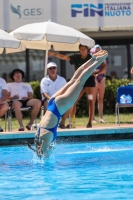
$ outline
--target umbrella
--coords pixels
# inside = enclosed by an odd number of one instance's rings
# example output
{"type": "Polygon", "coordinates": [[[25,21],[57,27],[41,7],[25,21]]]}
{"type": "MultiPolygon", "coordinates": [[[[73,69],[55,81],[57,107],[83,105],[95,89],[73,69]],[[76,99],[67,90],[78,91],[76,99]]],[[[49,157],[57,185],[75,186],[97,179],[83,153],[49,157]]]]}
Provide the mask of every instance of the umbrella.
{"type": "MultiPolygon", "coordinates": [[[[55,51],[78,51],[79,49],[79,44],[85,45],[89,47],[89,48],[93,47],[95,43],[94,40],[77,30],[67,26],[62,25],[49,21],[45,22],[35,23],[25,25],[11,32],[10,34],[19,40],[25,45],[27,49],[35,49],[46,50],[45,65],[45,67],[47,63],[48,51],[52,47],[53,47],[55,51]]],[[[13,50],[8,50],[7,53],[9,53],[13,50]]],[[[46,66],[45,68],[45,75],[46,73],[46,66]]]]}
{"type": "Polygon", "coordinates": [[[21,43],[19,40],[13,37],[8,33],[3,30],[0,29],[0,54],[2,54],[5,48],[11,48],[13,52],[13,49],[15,49],[14,52],[16,49],[17,53],[19,51],[23,51],[25,50],[25,46],[22,44],[21,43]]]}

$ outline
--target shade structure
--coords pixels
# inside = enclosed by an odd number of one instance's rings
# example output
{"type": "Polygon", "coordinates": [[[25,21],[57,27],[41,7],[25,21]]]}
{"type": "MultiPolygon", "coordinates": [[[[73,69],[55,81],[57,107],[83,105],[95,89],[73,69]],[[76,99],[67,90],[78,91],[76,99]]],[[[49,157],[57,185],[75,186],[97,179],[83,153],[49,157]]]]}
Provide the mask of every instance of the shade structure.
{"type": "Polygon", "coordinates": [[[8,48],[11,49],[12,53],[14,51],[15,53],[15,51],[17,52],[26,50],[25,49],[25,45],[21,44],[21,42],[17,39],[13,37],[8,33],[5,31],[0,29],[0,54],[2,54],[4,50],[4,49],[8,48]]]}
{"type": "MultiPolygon", "coordinates": [[[[79,51],[79,44],[85,45],[89,47],[90,48],[94,46],[95,45],[95,41],[91,38],[79,31],[73,28],[55,23],[50,21],[45,22],[35,23],[25,25],[11,32],[10,34],[23,43],[27,49],[31,49],[46,50],[45,62],[45,66],[47,65],[48,51],[49,49],[54,48],[55,51],[79,51]]],[[[7,49],[6,53],[11,53],[13,49],[7,49]]],[[[45,72],[44,75],[46,75],[46,66],[45,68],[45,72]]]]}
{"type": "Polygon", "coordinates": [[[45,22],[35,23],[25,25],[11,32],[10,34],[25,44],[26,48],[31,49],[49,50],[52,46],[53,47],[55,51],[78,51],[79,49],[79,44],[85,45],[89,47],[93,47],[95,43],[94,40],[81,32],[73,28],[55,23],[50,21],[45,22]]]}

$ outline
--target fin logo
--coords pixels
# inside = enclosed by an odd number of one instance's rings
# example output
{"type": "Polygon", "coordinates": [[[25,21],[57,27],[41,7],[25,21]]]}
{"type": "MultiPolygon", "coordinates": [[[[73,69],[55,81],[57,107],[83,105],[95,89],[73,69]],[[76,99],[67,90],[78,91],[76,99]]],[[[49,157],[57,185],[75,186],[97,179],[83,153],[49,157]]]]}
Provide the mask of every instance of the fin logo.
{"type": "Polygon", "coordinates": [[[72,4],[71,7],[71,15],[72,17],[76,17],[78,13],[83,13],[84,18],[85,17],[88,17],[89,15],[88,10],[89,12],[88,5],[89,4],[82,4],[84,5],[80,4],[72,4]]]}
{"type": "Polygon", "coordinates": [[[83,14],[84,17],[88,17],[89,16],[94,17],[97,13],[99,16],[103,16],[103,4],[98,4],[98,6],[96,6],[93,4],[71,4],[71,16],[73,17],[77,17],[78,14],[83,14]]]}
{"type": "Polygon", "coordinates": [[[21,9],[20,11],[21,7],[19,4],[16,9],[11,3],[10,7],[12,12],[18,15],[20,20],[21,16],[21,9]]]}
{"type": "Polygon", "coordinates": [[[94,4],[90,4],[90,16],[94,17],[95,15],[96,12],[99,16],[103,16],[103,4],[98,4],[98,6],[97,8],[94,4]]]}

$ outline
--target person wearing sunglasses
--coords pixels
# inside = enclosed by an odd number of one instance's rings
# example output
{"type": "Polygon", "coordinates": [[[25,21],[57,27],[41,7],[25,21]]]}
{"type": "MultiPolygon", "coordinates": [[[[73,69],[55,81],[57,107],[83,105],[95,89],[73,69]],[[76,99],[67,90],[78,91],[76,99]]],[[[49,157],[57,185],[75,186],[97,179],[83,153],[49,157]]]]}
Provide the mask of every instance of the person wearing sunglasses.
{"type": "MultiPolygon", "coordinates": [[[[51,62],[47,64],[47,73],[48,75],[41,80],[40,89],[41,87],[42,100],[42,104],[44,107],[44,113],[46,112],[47,108],[48,101],[49,101],[52,95],[53,95],[61,89],[66,83],[66,82],[65,78],[62,77],[57,74],[57,64],[53,62],[51,62]]],[[[69,114],[69,111],[67,111],[62,117],[60,122],[59,127],[63,129],[63,128],[67,128],[65,126],[65,121],[69,114]]]]}
{"type": "Polygon", "coordinates": [[[35,136],[35,138],[36,152],[39,157],[44,156],[46,155],[52,145],[50,144],[56,140],[58,123],[61,117],[66,111],[72,107],[78,98],[79,95],[82,89],[85,82],[91,75],[99,65],[103,63],[103,62],[106,58],[108,54],[107,51],[102,50],[93,55],[92,58],[78,68],[75,72],[73,76],[70,81],[66,84],[56,93],[51,97],[48,103],[47,110],[45,114],[42,118],[39,125],[38,124],[37,132],[35,136]]]}

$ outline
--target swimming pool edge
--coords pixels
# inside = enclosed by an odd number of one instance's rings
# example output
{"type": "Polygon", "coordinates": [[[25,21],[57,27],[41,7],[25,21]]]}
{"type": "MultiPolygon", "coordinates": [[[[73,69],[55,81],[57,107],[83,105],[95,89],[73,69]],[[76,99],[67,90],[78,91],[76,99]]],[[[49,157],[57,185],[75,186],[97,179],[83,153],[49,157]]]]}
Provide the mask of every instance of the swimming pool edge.
{"type": "MultiPolygon", "coordinates": [[[[57,132],[57,140],[72,141],[76,139],[76,141],[81,140],[81,139],[84,140],[96,141],[100,140],[123,139],[133,139],[133,127],[120,127],[116,126],[118,127],[109,127],[93,128],[89,129],[85,128],[71,129],[58,129],[57,132]]],[[[6,145],[17,143],[22,143],[25,141],[31,141],[29,142],[33,143],[36,131],[35,130],[33,131],[26,131],[22,132],[18,131],[10,132],[0,132],[0,145],[6,145]]]]}

